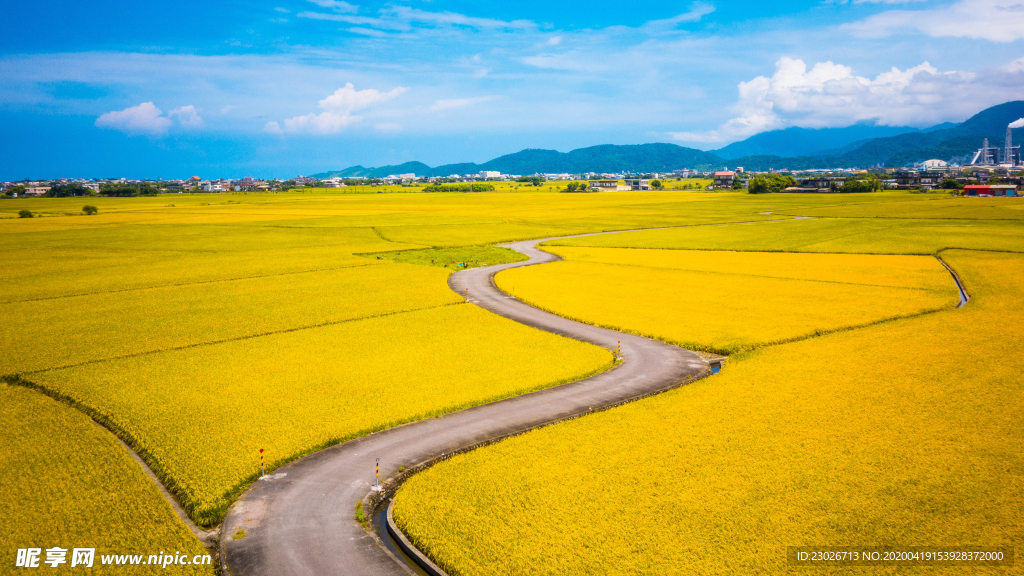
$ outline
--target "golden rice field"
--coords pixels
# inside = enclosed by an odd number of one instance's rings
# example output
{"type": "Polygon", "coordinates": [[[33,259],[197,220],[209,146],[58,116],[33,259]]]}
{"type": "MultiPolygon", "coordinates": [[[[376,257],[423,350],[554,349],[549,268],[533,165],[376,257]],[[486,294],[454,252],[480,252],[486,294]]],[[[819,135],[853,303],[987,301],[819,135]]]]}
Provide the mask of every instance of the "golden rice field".
{"type": "MultiPolygon", "coordinates": [[[[69,568],[71,551],[78,546],[96,548],[92,574],[124,574],[126,567],[102,567],[101,554],[144,554],[179,551],[193,556],[208,553],[175,513],[124,447],[82,413],[29,389],[0,383],[0,446],[0,513],[3,519],[0,541],[6,566],[13,566],[15,549],[34,547],[44,549],[59,547],[68,550],[68,563],[54,572],[71,573],[87,570],[81,567],[69,568]]],[[[176,566],[175,570],[185,574],[214,574],[212,564],[204,567],[176,566]]],[[[54,569],[40,562],[41,570],[47,572],[54,569]]]]}
{"type": "Polygon", "coordinates": [[[585,237],[553,241],[549,245],[704,250],[732,250],[782,252],[854,253],[863,254],[933,254],[943,248],[988,249],[1024,252],[1024,227],[1012,220],[983,220],[966,217],[961,219],[845,218],[822,218],[778,221],[767,225],[762,223],[721,226],[699,226],[585,237]]]}
{"type": "Polygon", "coordinates": [[[208,525],[218,522],[235,496],[257,476],[259,448],[265,448],[270,469],[325,446],[399,424],[573,380],[610,366],[612,354],[601,348],[529,328],[464,303],[423,310],[85,364],[31,374],[30,381],[71,398],[114,428],[140,452],[197,523],[208,525]]]}
{"type": "Polygon", "coordinates": [[[404,264],[373,264],[367,258],[357,265],[322,271],[289,273],[235,280],[214,281],[131,290],[0,304],[6,320],[0,329],[0,374],[35,371],[119,357],[281,332],[462,302],[446,285],[447,274],[441,270],[404,264]]]}
{"type": "Polygon", "coordinates": [[[565,259],[552,264],[511,269],[498,274],[495,281],[502,290],[545,310],[584,322],[657,338],[686,348],[729,354],[769,344],[954,306],[960,298],[948,271],[934,258],[922,256],[894,256],[731,252],[600,248],[554,247],[549,249],[565,259]]]}
{"type": "MultiPolygon", "coordinates": [[[[1017,545],[1024,537],[1024,388],[1021,384],[1024,360],[1019,351],[1024,323],[1024,255],[950,250],[943,255],[964,277],[974,299],[965,307],[761,349],[731,358],[723,373],[668,393],[583,418],[543,428],[449,460],[411,478],[396,497],[395,517],[402,529],[453,576],[484,574],[707,574],[806,573],[786,563],[786,545],[1017,545]]],[[[829,574],[932,573],[936,568],[836,567],[829,574]]],[[[971,573],[1017,573],[1015,568],[978,569],[971,573]]]]}
{"type": "MultiPolygon", "coordinates": [[[[1011,205],[979,200],[971,212],[942,197],[888,192],[859,197],[690,192],[686,191],[573,194],[530,191],[523,187],[507,193],[455,194],[301,192],[281,194],[166,195],[149,198],[88,198],[100,214],[81,216],[82,198],[0,200],[0,376],[15,372],[111,426],[136,447],[201,524],[214,524],[235,496],[255,477],[258,447],[266,448],[274,466],[330,443],[409,420],[574,379],[609,365],[607,352],[520,326],[460,303],[445,285],[447,271],[426,266],[430,254],[491,254],[490,243],[611,230],[686,226],[691,228],[613,235],[624,246],[704,249],[914,253],[929,254],[944,246],[1024,250],[1011,205]],[[831,210],[842,217],[737,226],[704,226],[708,224],[789,219],[790,215],[831,210]],[[877,218],[889,205],[897,208],[901,218],[877,218]],[[367,254],[401,254],[385,262],[367,254]],[[16,218],[23,208],[43,217],[16,218]],[[657,247],[641,245],[644,238],[656,238],[657,247]],[[956,209],[967,219],[944,218],[956,209]]],[[[12,538],[58,538],[92,528],[130,543],[167,548],[186,545],[177,529],[153,527],[160,509],[135,502],[145,490],[109,456],[83,450],[82,472],[71,477],[45,461],[25,473],[44,487],[31,495],[32,510],[46,509],[46,520],[12,533],[12,538]],[[81,520],[55,518],[63,510],[72,510],[81,520]],[[110,499],[120,493],[132,517],[110,499]]],[[[93,445],[107,433],[12,399],[5,405],[25,424],[14,433],[25,441],[7,443],[5,458],[35,463],[34,445],[68,463],[61,429],[93,445]],[[61,423],[55,433],[44,422],[61,423]]],[[[861,266],[852,289],[928,292],[928,274],[921,270],[885,283],[894,271],[861,266]]],[[[23,518],[23,490],[0,489],[0,510],[23,518]]],[[[761,267],[756,281],[821,282],[791,266],[781,278],[761,267]]],[[[689,256],[688,265],[658,272],[715,275],[689,256]]],[[[32,389],[11,388],[14,393],[46,398],[32,389]]],[[[613,236],[589,239],[596,245],[613,236]]]]}

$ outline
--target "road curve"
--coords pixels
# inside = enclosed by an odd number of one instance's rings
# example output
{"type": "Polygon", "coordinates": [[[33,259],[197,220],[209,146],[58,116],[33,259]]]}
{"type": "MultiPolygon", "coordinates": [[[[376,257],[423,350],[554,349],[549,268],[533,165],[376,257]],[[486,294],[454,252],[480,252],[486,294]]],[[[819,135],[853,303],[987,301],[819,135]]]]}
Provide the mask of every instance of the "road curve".
{"type": "Polygon", "coordinates": [[[454,451],[525,431],[545,424],[674,387],[708,370],[703,360],[693,352],[645,338],[579,323],[539,310],[504,294],[494,285],[493,275],[500,270],[555,261],[558,257],[535,247],[545,239],[511,243],[512,248],[529,256],[529,261],[460,271],[450,276],[449,285],[458,293],[469,296],[469,301],[494,313],[528,325],[614,350],[621,340],[623,364],[591,378],[409,424],[327,448],[276,470],[273,474],[253,485],[230,509],[222,526],[221,557],[233,576],[267,575],[352,576],[408,575],[408,569],[387,553],[377,537],[364,530],[354,519],[353,506],[372,489],[375,458],[381,458],[381,479],[397,473],[399,465],[410,468],[454,451]],[[234,539],[240,528],[245,530],[245,538],[234,539]]]}

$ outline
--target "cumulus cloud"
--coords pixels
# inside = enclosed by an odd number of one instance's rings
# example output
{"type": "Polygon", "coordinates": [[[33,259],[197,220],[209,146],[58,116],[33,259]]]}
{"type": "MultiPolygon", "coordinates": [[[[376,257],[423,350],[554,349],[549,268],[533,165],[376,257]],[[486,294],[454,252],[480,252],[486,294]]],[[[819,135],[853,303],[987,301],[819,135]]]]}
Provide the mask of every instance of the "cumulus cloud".
{"type": "MultiPolygon", "coordinates": [[[[704,132],[674,132],[669,135],[677,140],[696,142],[720,142],[744,138],[759,132],[796,125],[809,128],[845,126],[864,121],[873,121],[883,125],[900,125],[926,123],[934,120],[936,115],[950,112],[950,102],[956,103],[966,88],[970,88],[976,79],[975,73],[955,72],[941,72],[927,62],[902,71],[895,67],[871,79],[855,75],[851,67],[828,62],[817,63],[809,70],[802,60],[784,57],[776,63],[776,72],[772,77],[760,76],[738,86],[739,100],[733,109],[739,114],[715,130],[704,132]]],[[[967,106],[978,106],[968,101],[967,106]]]]}
{"type": "Polygon", "coordinates": [[[162,136],[166,134],[173,123],[171,118],[176,117],[182,126],[188,128],[200,128],[205,124],[192,105],[177,108],[169,112],[167,116],[163,115],[162,111],[151,102],[146,102],[136,106],[117,111],[112,111],[101,115],[95,122],[96,127],[117,130],[128,134],[139,135],[162,136]]]}
{"type": "Polygon", "coordinates": [[[319,114],[310,113],[303,116],[299,116],[284,120],[284,131],[291,133],[296,132],[308,132],[318,134],[333,134],[339,132],[350,124],[360,121],[361,117],[327,111],[319,114]]]}
{"type": "Polygon", "coordinates": [[[351,82],[317,103],[323,111],[319,114],[311,113],[284,120],[284,127],[276,122],[269,122],[264,126],[264,131],[275,134],[292,133],[334,134],[363,118],[352,113],[393,99],[408,91],[406,87],[399,87],[387,92],[382,92],[375,89],[356,90],[351,82]]]}
{"type": "Polygon", "coordinates": [[[356,110],[364,109],[374,104],[388,101],[395,98],[408,91],[406,87],[399,87],[387,92],[381,92],[375,89],[355,90],[353,83],[347,83],[344,87],[340,88],[323,100],[319,101],[320,107],[328,110],[341,111],[346,114],[356,110]]]}
{"type": "Polygon", "coordinates": [[[980,39],[1003,43],[1024,39],[1024,4],[1019,0],[961,0],[951,4],[920,10],[890,10],[873,15],[861,21],[847,24],[840,27],[862,37],[882,37],[905,33],[912,30],[934,37],[952,37],[980,39]]]}
{"type": "Polygon", "coordinates": [[[134,107],[130,107],[120,111],[113,111],[103,114],[96,120],[95,127],[112,129],[131,134],[164,135],[172,124],[171,120],[162,116],[162,111],[151,102],[146,102],[134,107]]]}
{"type": "Polygon", "coordinates": [[[204,125],[204,121],[197,113],[193,105],[189,105],[174,109],[168,113],[168,118],[176,117],[182,126],[188,128],[202,128],[204,125]]]}

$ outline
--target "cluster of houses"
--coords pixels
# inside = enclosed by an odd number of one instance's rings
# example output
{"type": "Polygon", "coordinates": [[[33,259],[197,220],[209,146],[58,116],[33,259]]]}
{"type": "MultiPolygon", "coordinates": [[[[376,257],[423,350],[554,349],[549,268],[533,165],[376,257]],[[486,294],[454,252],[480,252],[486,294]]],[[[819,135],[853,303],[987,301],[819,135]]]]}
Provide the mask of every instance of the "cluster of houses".
{"type": "MultiPolygon", "coordinates": [[[[941,160],[929,160],[910,168],[837,171],[819,170],[799,171],[780,170],[776,173],[791,175],[798,185],[785,189],[789,192],[829,192],[838,190],[852,177],[869,172],[878,175],[883,188],[897,190],[923,190],[940,189],[947,180],[955,180],[966,195],[1014,196],[1024,188],[1024,167],[1007,167],[951,166],[941,160]]],[[[751,174],[740,167],[714,172],[712,188],[730,189],[738,179],[744,188],[748,187],[751,174]]]]}
{"type": "MultiPolygon", "coordinates": [[[[833,192],[839,190],[849,178],[870,172],[878,177],[883,188],[901,190],[924,190],[941,188],[951,180],[957,181],[964,194],[971,196],[1016,196],[1024,187],[1024,165],[982,166],[977,165],[953,166],[941,160],[929,160],[915,165],[898,169],[846,170],[769,171],[792,176],[797,184],[785,190],[792,192],[833,192]]],[[[410,173],[390,175],[383,178],[351,177],[336,177],[324,179],[300,176],[287,180],[265,180],[248,177],[237,179],[203,179],[197,176],[182,180],[141,181],[124,179],[61,179],[50,181],[0,182],[0,191],[7,191],[16,186],[24,196],[42,196],[55,184],[77,183],[98,192],[103,184],[151,184],[170,192],[185,192],[270,191],[309,185],[328,188],[343,187],[364,182],[369,185],[432,183],[442,181],[468,182],[479,181],[512,181],[523,179],[522,175],[504,174],[497,171],[481,171],[474,174],[453,174],[446,177],[425,177],[410,173]]],[[[635,173],[593,173],[571,174],[567,173],[535,174],[526,177],[554,181],[587,181],[589,190],[601,191],[651,190],[653,180],[692,178],[711,179],[710,189],[747,188],[753,174],[740,167],[715,171],[700,171],[683,168],[672,172],[639,175],[635,173]]]]}

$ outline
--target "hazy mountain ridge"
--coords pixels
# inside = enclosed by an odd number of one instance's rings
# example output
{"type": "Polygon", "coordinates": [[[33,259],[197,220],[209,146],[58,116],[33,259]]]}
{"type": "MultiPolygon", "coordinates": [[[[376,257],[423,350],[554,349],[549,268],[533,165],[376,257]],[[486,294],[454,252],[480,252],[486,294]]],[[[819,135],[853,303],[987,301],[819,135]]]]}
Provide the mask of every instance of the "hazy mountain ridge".
{"type": "Polygon", "coordinates": [[[744,140],[711,152],[727,160],[760,155],[769,155],[785,157],[812,156],[823,157],[822,151],[841,149],[855,142],[865,142],[872,139],[897,135],[912,132],[921,132],[918,128],[863,125],[855,125],[842,128],[832,128],[810,129],[795,127],[759,133],[744,140]]]}
{"type": "Polygon", "coordinates": [[[763,153],[726,158],[716,153],[725,150],[759,150],[782,138],[789,138],[792,150],[831,138],[846,139],[880,128],[873,126],[853,126],[845,128],[813,130],[794,128],[763,133],[716,151],[708,152],[666,143],[631,145],[606,144],[577,149],[564,153],[553,150],[528,149],[502,156],[481,164],[471,163],[448,164],[432,168],[421,162],[407,162],[403,164],[370,168],[355,166],[338,171],[324,172],[312,176],[318,178],[361,176],[378,178],[398,174],[413,173],[419,176],[448,176],[454,174],[474,174],[482,170],[497,171],[505,174],[613,172],[667,172],[682,168],[706,170],[730,166],[752,171],[787,168],[794,170],[865,167],[882,164],[888,167],[897,167],[931,158],[948,159],[973,153],[981,144],[983,138],[988,137],[991,145],[1002,146],[1007,125],[1024,116],[1024,101],[1014,101],[987,108],[960,124],[945,123],[921,130],[910,128],[881,128],[912,131],[893,135],[866,139],[853,139],[838,148],[816,150],[797,156],[783,156],[773,148],[770,154],[763,153]]]}

